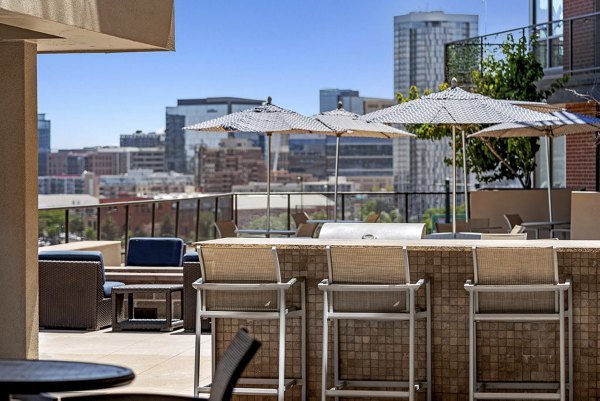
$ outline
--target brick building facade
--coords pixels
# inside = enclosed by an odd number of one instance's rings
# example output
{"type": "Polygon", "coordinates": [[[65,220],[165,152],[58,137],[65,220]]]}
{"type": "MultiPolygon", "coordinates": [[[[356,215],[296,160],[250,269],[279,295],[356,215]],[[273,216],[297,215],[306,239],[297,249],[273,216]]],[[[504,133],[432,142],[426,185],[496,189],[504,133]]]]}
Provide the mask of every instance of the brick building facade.
{"type": "MultiPolygon", "coordinates": [[[[588,133],[566,135],[566,183],[568,188],[581,190],[583,189],[592,191],[597,190],[597,178],[598,174],[597,167],[597,157],[596,134],[592,132],[588,133]]],[[[572,103],[567,105],[568,110],[576,113],[589,115],[597,117],[600,116],[600,105],[596,103],[572,103]]]]}

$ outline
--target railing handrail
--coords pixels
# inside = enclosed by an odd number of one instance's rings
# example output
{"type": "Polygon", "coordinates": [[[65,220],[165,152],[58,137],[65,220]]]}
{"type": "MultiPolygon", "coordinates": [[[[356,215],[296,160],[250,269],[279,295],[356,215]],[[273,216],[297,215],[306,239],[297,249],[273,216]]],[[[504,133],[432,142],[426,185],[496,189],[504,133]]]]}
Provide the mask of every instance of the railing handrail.
{"type": "MultiPolygon", "coordinates": [[[[563,23],[580,19],[583,19],[595,16],[600,16],[600,11],[596,11],[598,12],[589,13],[573,17],[565,18],[558,20],[548,21],[510,29],[489,34],[481,35],[455,41],[445,43],[445,46],[448,46],[457,44],[461,45],[470,44],[467,42],[478,40],[489,37],[496,36],[509,33],[518,31],[522,31],[544,25],[563,23]]],[[[476,45],[481,45],[479,44],[473,44],[476,45]]]]}
{"type": "Polygon", "coordinates": [[[50,211],[51,210],[78,209],[87,208],[95,208],[116,207],[128,205],[138,205],[165,202],[172,202],[189,201],[201,199],[209,199],[217,197],[235,196],[237,193],[220,193],[218,194],[207,194],[190,197],[186,197],[170,199],[153,199],[129,201],[100,203],[81,205],[70,205],[46,207],[39,207],[38,210],[50,211]]]}

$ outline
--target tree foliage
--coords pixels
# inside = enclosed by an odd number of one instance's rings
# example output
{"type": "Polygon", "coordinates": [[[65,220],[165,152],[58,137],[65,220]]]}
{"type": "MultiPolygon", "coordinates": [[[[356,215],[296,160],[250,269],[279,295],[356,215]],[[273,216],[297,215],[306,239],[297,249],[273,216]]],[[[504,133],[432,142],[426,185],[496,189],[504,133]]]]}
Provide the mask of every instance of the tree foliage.
{"type": "MultiPolygon", "coordinates": [[[[536,58],[533,50],[537,45],[537,37],[531,36],[529,42],[523,36],[516,41],[508,34],[506,41],[500,46],[501,54],[498,58],[492,54],[481,61],[481,70],[472,72],[473,91],[493,98],[529,101],[542,101],[562,87],[567,81],[567,77],[556,80],[548,88],[540,90],[537,85],[544,75],[543,67],[536,58]]],[[[494,138],[470,140],[467,147],[467,171],[475,173],[478,180],[487,183],[508,179],[518,179],[524,188],[531,188],[531,173],[536,169],[535,155],[539,149],[538,138],[494,138]]],[[[409,127],[421,139],[439,140],[451,136],[451,129],[445,126],[422,124],[409,127]]],[[[411,87],[408,96],[397,94],[398,103],[420,97],[417,87],[411,87]]],[[[457,140],[457,164],[462,165],[463,152],[461,141],[457,140]]],[[[473,126],[467,129],[467,134],[480,130],[483,126],[473,126]]],[[[439,86],[439,90],[447,89],[447,83],[439,86]]],[[[430,91],[425,89],[422,95],[427,95],[430,91]]],[[[446,160],[447,165],[452,160],[446,160]]]]}

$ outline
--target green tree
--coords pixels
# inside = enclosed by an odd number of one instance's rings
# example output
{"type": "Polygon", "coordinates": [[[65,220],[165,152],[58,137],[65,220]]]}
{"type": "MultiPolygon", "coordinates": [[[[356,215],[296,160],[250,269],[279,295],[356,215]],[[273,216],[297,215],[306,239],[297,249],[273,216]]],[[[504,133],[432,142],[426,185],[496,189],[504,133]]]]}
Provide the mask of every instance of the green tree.
{"type": "MultiPolygon", "coordinates": [[[[544,100],[567,83],[567,77],[556,80],[548,88],[540,90],[537,85],[544,75],[543,68],[531,50],[537,46],[537,39],[531,36],[529,44],[524,36],[517,41],[510,34],[501,46],[501,56],[497,58],[492,54],[481,61],[481,71],[472,71],[473,91],[493,98],[502,99],[537,101],[544,100]]],[[[539,149],[538,138],[493,138],[469,141],[466,154],[467,170],[475,173],[479,181],[488,183],[505,179],[518,179],[524,188],[531,188],[531,173],[536,169],[535,155],[539,149]]],[[[407,127],[421,139],[440,140],[451,136],[451,128],[439,125],[421,124],[407,127]]],[[[419,98],[419,90],[415,87],[411,87],[406,97],[402,94],[396,95],[399,103],[419,98]]],[[[457,141],[457,164],[462,165],[463,153],[461,141],[457,141]]],[[[466,129],[467,133],[478,131],[483,126],[471,126],[466,129]]],[[[443,83],[438,90],[444,90],[449,86],[443,83]]],[[[426,95],[432,91],[425,88],[422,95],[426,95]]],[[[450,164],[451,160],[446,159],[446,163],[450,164]]]]}
{"type": "MultiPolygon", "coordinates": [[[[493,98],[529,101],[540,101],[546,99],[567,83],[568,76],[555,80],[547,89],[539,89],[538,84],[544,75],[544,71],[533,50],[537,47],[537,38],[533,35],[528,43],[526,38],[522,37],[515,41],[512,35],[508,35],[506,41],[501,46],[502,57],[498,58],[491,55],[483,60],[481,71],[473,71],[474,91],[493,98]]],[[[539,149],[539,141],[537,137],[521,138],[490,138],[470,142],[467,152],[467,160],[471,159],[471,171],[476,173],[478,180],[485,182],[491,182],[503,179],[518,179],[524,188],[531,188],[531,173],[536,169],[535,155],[539,149]]]]}
{"type": "Polygon", "coordinates": [[[100,240],[117,240],[119,237],[117,228],[112,218],[108,217],[108,218],[103,219],[100,230],[100,240]]]}
{"type": "Polygon", "coordinates": [[[162,221],[160,229],[160,236],[164,237],[173,236],[174,234],[174,226],[171,220],[170,214],[166,214],[162,221]]]}

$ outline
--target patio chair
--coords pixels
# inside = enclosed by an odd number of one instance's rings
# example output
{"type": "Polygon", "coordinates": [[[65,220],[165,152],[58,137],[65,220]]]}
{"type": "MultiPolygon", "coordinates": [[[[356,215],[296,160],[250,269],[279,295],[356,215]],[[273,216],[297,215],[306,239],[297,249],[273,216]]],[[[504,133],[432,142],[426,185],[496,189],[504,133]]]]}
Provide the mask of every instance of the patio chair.
{"type": "Polygon", "coordinates": [[[469,218],[470,232],[489,233],[490,231],[490,218],[469,218]]]}
{"type": "MultiPolygon", "coordinates": [[[[242,328],[237,333],[224,353],[222,358],[213,375],[213,384],[208,401],[227,401],[231,400],[232,392],[241,375],[248,364],[261,346],[260,342],[252,338],[246,329],[242,328]]],[[[199,398],[174,395],[159,394],[115,393],[102,394],[78,395],[71,397],[68,395],[62,395],[61,399],[72,401],[188,401],[197,400],[199,398]]]]}
{"type": "Polygon", "coordinates": [[[527,238],[527,233],[481,233],[481,239],[484,240],[526,240],[527,238]]]}
{"type": "Polygon", "coordinates": [[[512,227],[509,233],[510,234],[518,234],[525,233],[526,228],[522,226],[517,224],[512,227]]]}
{"type": "Polygon", "coordinates": [[[111,325],[111,292],[113,287],[125,285],[121,282],[106,281],[102,253],[98,251],[40,251],[38,255],[39,269],[39,324],[41,328],[55,328],[96,330],[111,325]]]}
{"type": "MultiPolygon", "coordinates": [[[[436,232],[441,233],[451,232],[453,231],[453,227],[452,223],[436,223],[436,232]]],[[[457,221],[456,224],[456,232],[472,232],[471,228],[470,223],[463,220],[464,221],[457,221]]]]}
{"type": "Polygon", "coordinates": [[[306,223],[309,218],[308,214],[305,212],[300,212],[298,213],[294,213],[291,215],[296,225],[296,227],[300,227],[301,224],[306,223]]]}
{"type": "MultiPolygon", "coordinates": [[[[285,391],[296,385],[301,385],[301,399],[306,400],[306,326],[305,283],[302,278],[292,278],[286,282],[282,281],[278,256],[275,248],[226,247],[216,247],[200,246],[198,250],[202,273],[202,278],[196,281],[193,286],[198,290],[196,314],[196,325],[198,329],[200,319],[206,317],[211,318],[213,327],[217,318],[252,320],[266,320],[277,321],[279,328],[278,367],[278,378],[243,378],[238,383],[251,386],[233,389],[233,394],[277,396],[279,401],[284,401],[285,391]],[[286,356],[286,322],[288,318],[300,318],[300,352],[301,374],[298,378],[285,378],[286,356]],[[293,289],[299,291],[299,303],[287,305],[286,295],[293,289]]],[[[196,335],[194,390],[196,395],[210,391],[210,387],[199,387],[201,333],[197,328],[196,335]]],[[[213,347],[212,358],[213,374],[216,360],[216,352],[214,346],[216,340],[213,335],[213,347]]]]}
{"type": "MultiPolygon", "coordinates": [[[[510,231],[512,234],[512,230],[517,226],[523,227],[520,225],[524,222],[523,221],[519,214],[504,214],[504,217],[507,223],[509,228],[509,233],[510,231]]],[[[529,230],[535,233],[535,238],[538,239],[539,237],[539,229],[537,228],[529,228],[519,232],[524,232],[525,230],[529,230]]]]}
{"type": "Polygon", "coordinates": [[[214,223],[217,233],[217,238],[224,238],[237,237],[237,226],[234,221],[216,221],[214,223]]]}
{"type": "Polygon", "coordinates": [[[379,213],[371,212],[367,217],[365,221],[367,223],[376,223],[378,220],[380,216],[380,214],[379,213]]]}
{"type": "Polygon", "coordinates": [[[312,238],[317,229],[319,224],[317,223],[301,223],[298,227],[295,237],[305,237],[312,238]]]}
{"type": "Polygon", "coordinates": [[[409,262],[407,247],[374,247],[326,246],[329,275],[317,287],[324,292],[323,332],[321,401],[325,401],[328,396],[333,397],[371,398],[380,397],[406,397],[411,401],[416,399],[416,391],[424,387],[427,389],[427,400],[431,401],[431,308],[429,280],[420,278],[415,284],[410,282],[409,262]],[[340,377],[339,344],[338,320],[394,320],[408,322],[408,358],[409,366],[408,381],[383,381],[355,380],[340,377]],[[421,345],[426,351],[426,377],[420,384],[415,377],[416,368],[415,355],[416,319],[426,319],[426,329],[425,338],[421,345]],[[328,322],[333,321],[333,387],[327,387],[327,381],[329,372],[328,359],[328,322]],[[426,310],[419,309],[416,305],[416,293],[421,287],[425,289],[426,310]],[[374,388],[387,388],[378,391],[374,388]]]}
{"type": "Polygon", "coordinates": [[[573,400],[573,336],[571,279],[567,279],[564,283],[559,284],[556,247],[532,248],[483,248],[473,247],[474,280],[466,282],[464,287],[469,293],[470,304],[469,309],[469,399],[557,399],[564,401],[567,388],[569,393],[569,400],[573,400]],[[553,321],[559,323],[559,381],[554,383],[513,382],[509,383],[489,382],[478,382],[477,365],[476,322],[541,322],[553,321]],[[568,365],[565,354],[565,329],[568,329],[568,365]],[[518,391],[535,390],[535,392],[518,392],[518,391]],[[547,392],[540,393],[541,389],[547,392]]]}

